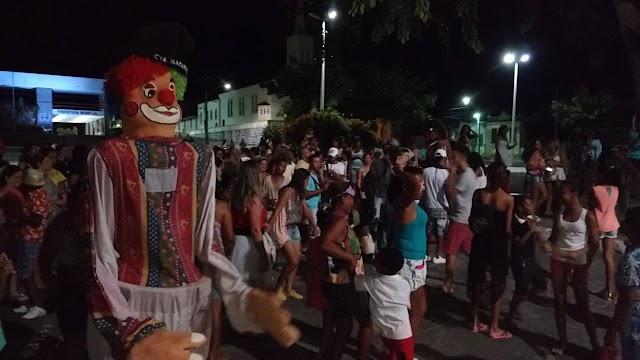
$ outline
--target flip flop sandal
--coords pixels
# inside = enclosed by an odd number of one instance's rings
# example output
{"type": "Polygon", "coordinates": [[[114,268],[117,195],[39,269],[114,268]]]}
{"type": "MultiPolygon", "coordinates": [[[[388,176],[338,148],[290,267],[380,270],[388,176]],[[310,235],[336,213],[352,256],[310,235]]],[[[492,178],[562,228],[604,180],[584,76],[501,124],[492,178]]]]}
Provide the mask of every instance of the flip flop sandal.
{"type": "Polygon", "coordinates": [[[489,328],[488,327],[486,324],[481,324],[479,328],[475,329],[472,328],[472,331],[473,333],[484,332],[488,331],[489,328]]]}
{"type": "Polygon", "coordinates": [[[509,332],[505,330],[502,334],[495,336],[496,335],[491,335],[489,336],[493,339],[507,339],[512,338],[512,334],[509,332]]]}

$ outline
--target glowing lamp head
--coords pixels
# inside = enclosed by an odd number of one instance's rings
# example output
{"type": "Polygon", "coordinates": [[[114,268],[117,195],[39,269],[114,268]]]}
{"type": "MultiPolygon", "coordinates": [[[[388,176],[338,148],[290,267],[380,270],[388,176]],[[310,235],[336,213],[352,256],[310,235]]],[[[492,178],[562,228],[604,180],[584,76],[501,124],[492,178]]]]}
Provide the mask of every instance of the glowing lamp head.
{"type": "Polygon", "coordinates": [[[467,96],[464,96],[462,99],[463,106],[464,104],[465,106],[470,104],[471,100],[471,98],[467,96]]]}
{"type": "Polygon", "coordinates": [[[227,83],[224,84],[224,89],[227,90],[231,90],[232,87],[231,84],[227,83]]]}
{"type": "Polygon", "coordinates": [[[514,63],[516,58],[514,53],[508,53],[506,54],[505,54],[503,58],[503,62],[507,63],[508,64],[514,63]]]}
{"type": "Polygon", "coordinates": [[[327,14],[328,18],[332,20],[336,18],[338,14],[336,10],[329,10],[327,14]]]}
{"type": "Polygon", "coordinates": [[[473,114],[473,118],[477,120],[480,120],[481,116],[481,114],[477,112],[473,114]]]}
{"type": "Polygon", "coordinates": [[[528,62],[530,58],[530,55],[529,54],[525,54],[520,57],[520,62],[528,62]]]}

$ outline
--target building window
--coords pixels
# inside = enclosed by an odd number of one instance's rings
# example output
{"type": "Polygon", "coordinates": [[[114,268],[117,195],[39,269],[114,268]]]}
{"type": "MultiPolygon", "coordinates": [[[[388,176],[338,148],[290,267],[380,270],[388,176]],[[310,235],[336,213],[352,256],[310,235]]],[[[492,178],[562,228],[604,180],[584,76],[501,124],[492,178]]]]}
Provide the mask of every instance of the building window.
{"type": "Polygon", "coordinates": [[[228,115],[229,117],[233,116],[233,102],[231,98],[229,101],[228,99],[228,115]]]}
{"type": "Polygon", "coordinates": [[[225,126],[225,119],[222,119],[222,126],[225,126]]]}
{"type": "Polygon", "coordinates": [[[256,94],[252,94],[251,99],[251,112],[254,113],[258,113],[258,109],[257,105],[258,101],[257,100],[257,96],[256,94]]]}
{"type": "Polygon", "coordinates": [[[266,110],[267,114],[270,114],[270,108],[267,108],[266,110]]]}
{"type": "Polygon", "coordinates": [[[213,119],[213,111],[210,111],[209,114],[209,118],[212,119],[213,119]]]}
{"type": "Polygon", "coordinates": [[[217,109],[215,110],[214,111],[215,117],[213,118],[217,120],[218,118],[218,113],[217,109]]]}
{"type": "Polygon", "coordinates": [[[238,108],[238,113],[240,116],[245,115],[245,99],[246,98],[242,97],[239,99],[238,108]]]}

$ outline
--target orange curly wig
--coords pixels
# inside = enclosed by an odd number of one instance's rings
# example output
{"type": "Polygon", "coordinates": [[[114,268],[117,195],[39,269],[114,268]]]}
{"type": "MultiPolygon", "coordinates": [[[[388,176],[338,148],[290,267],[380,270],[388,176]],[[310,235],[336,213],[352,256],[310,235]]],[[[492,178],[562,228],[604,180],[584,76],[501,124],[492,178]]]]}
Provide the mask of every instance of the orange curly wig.
{"type": "Polygon", "coordinates": [[[152,80],[156,77],[165,74],[169,69],[166,65],[150,59],[132,55],[114,67],[109,70],[105,76],[106,80],[105,85],[105,92],[115,100],[121,101],[124,95],[128,93],[135,88],[139,87],[152,80]]]}

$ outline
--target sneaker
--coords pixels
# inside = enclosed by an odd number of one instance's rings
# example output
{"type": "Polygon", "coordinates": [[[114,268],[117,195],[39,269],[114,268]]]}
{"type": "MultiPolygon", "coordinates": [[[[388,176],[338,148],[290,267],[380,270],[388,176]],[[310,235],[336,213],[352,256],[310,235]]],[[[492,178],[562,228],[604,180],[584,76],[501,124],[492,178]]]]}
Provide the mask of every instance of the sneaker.
{"type": "Polygon", "coordinates": [[[46,315],[47,314],[46,310],[37,306],[31,307],[28,311],[28,312],[21,318],[29,320],[41,317],[46,315]]]}
{"type": "Polygon", "coordinates": [[[446,263],[446,259],[445,258],[441,256],[437,256],[432,258],[432,263],[435,264],[442,264],[446,263]]]}
{"type": "Polygon", "coordinates": [[[275,293],[276,297],[283,301],[286,301],[287,297],[287,296],[285,292],[282,288],[279,288],[275,293]]]}
{"type": "Polygon", "coordinates": [[[24,305],[21,306],[13,309],[13,312],[19,314],[24,314],[28,312],[28,308],[24,305]]]}
{"type": "Polygon", "coordinates": [[[303,295],[302,295],[298,293],[294,290],[293,289],[289,292],[286,292],[285,295],[290,298],[297,300],[299,300],[303,299],[303,295]]]}

